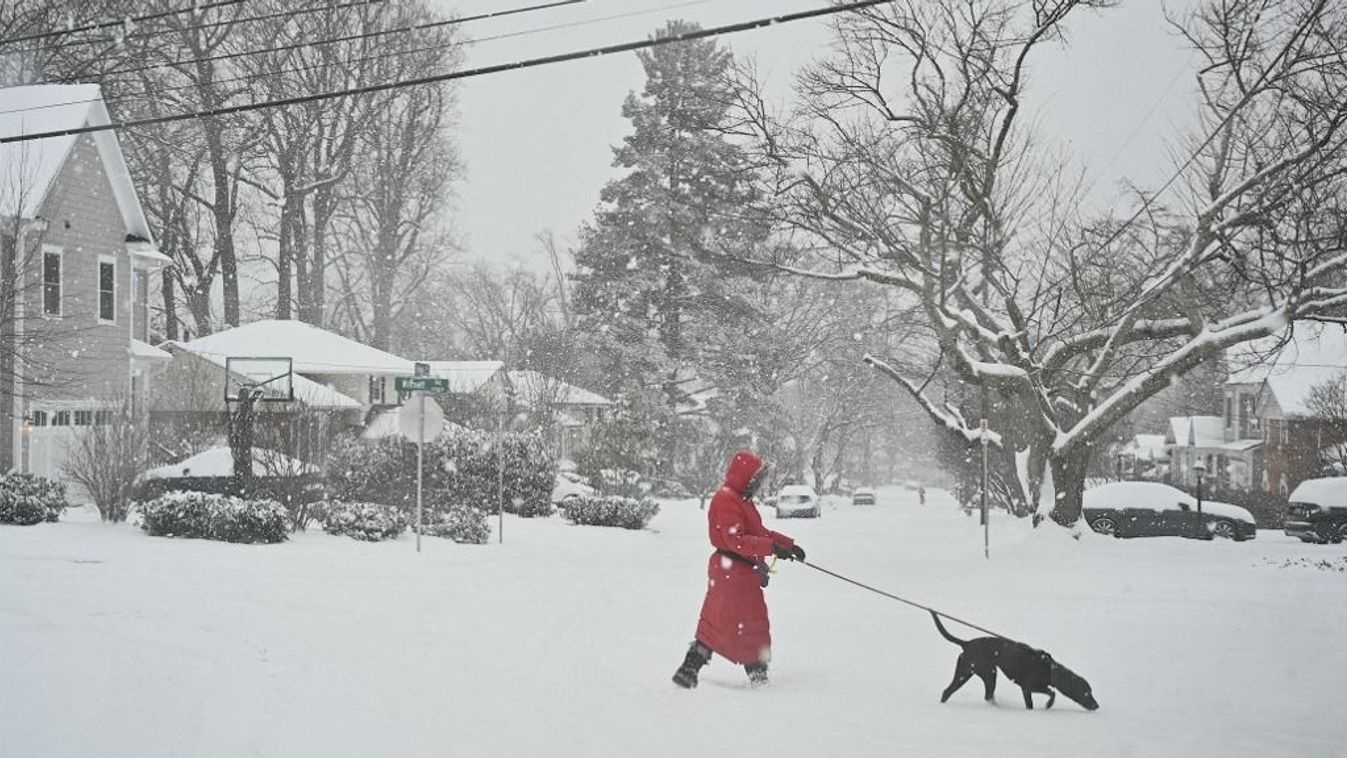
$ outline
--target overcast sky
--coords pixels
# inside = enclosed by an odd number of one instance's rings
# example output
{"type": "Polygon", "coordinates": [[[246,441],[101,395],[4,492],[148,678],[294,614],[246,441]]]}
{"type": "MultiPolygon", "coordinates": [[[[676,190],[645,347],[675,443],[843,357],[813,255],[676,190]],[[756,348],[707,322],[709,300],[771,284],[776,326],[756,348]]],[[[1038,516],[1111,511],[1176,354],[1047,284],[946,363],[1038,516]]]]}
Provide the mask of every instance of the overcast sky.
{"type": "MultiPolygon", "coordinates": [[[[629,130],[619,111],[627,93],[643,86],[643,74],[635,54],[630,53],[468,79],[461,84],[457,140],[467,165],[467,178],[459,187],[457,222],[464,236],[469,258],[538,264],[536,233],[549,229],[568,243],[596,205],[600,188],[614,176],[611,149],[629,130]]],[[[1087,11],[1072,19],[1070,47],[1053,46],[1032,63],[1028,108],[1048,140],[1089,167],[1101,198],[1123,178],[1156,184],[1173,165],[1169,149],[1191,121],[1194,58],[1167,26],[1159,0],[1123,0],[1122,7],[1098,13],[1087,11]]],[[[644,38],[670,18],[683,18],[707,27],[817,7],[827,0],[591,0],[578,5],[465,24],[467,34],[480,42],[469,49],[466,66],[475,67],[644,38]]],[[[722,38],[737,54],[757,56],[761,70],[784,92],[794,69],[823,53],[831,38],[828,23],[821,20],[781,25],[722,38]]],[[[535,4],[536,0],[436,0],[443,10],[463,16],[535,4]]],[[[1169,0],[1163,5],[1173,11],[1190,7],[1194,0],[1169,0]]]]}

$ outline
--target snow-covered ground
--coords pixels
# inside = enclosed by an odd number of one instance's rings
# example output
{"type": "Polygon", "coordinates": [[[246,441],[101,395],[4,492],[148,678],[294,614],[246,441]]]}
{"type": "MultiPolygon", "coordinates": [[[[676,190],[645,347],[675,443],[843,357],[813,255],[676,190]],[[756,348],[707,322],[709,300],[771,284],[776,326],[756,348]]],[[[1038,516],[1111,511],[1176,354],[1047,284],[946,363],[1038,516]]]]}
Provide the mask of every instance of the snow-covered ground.
{"type": "Polygon", "coordinates": [[[781,565],[769,591],[775,646],[771,687],[750,691],[743,672],[720,659],[703,671],[701,688],[680,692],[669,681],[697,622],[707,552],[703,515],[694,502],[668,503],[644,533],[568,525],[562,519],[505,521],[505,545],[462,546],[431,538],[416,555],[411,539],[372,545],[310,531],[281,546],[247,546],[147,537],[133,527],[82,521],[0,530],[0,755],[18,757],[103,756],[586,756],[1080,756],[1338,756],[1347,754],[1347,722],[1339,712],[1342,677],[1347,670],[1347,559],[1341,546],[1308,546],[1266,530],[1250,543],[1205,543],[1168,538],[1118,541],[1088,533],[1073,541],[1063,530],[1036,533],[1002,518],[993,523],[991,561],[983,560],[980,528],[935,490],[921,507],[912,491],[880,490],[878,507],[828,504],[821,520],[766,521],[800,540],[812,561],[1047,649],[1090,681],[1103,708],[1090,714],[1061,697],[1053,710],[1024,711],[1017,688],[1001,679],[998,708],[983,704],[976,680],[942,706],[937,697],[951,676],[957,649],[940,638],[925,614],[795,564],[781,565]]]}

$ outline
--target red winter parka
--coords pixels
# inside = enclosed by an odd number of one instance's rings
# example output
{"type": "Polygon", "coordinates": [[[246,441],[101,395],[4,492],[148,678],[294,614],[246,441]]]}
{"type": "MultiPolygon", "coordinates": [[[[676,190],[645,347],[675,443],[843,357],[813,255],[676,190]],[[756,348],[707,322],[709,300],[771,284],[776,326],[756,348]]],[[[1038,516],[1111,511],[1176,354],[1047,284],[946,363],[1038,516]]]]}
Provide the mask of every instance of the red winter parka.
{"type": "Polygon", "coordinates": [[[708,561],[708,587],[700,615],[696,639],[721,656],[740,664],[766,662],[770,657],[771,643],[767,608],[757,572],[748,562],[725,555],[724,550],[752,561],[762,561],[772,556],[774,543],[790,549],[795,542],[788,536],[766,529],[755,505],[743,495],[753,477],[763,465],[761,458],[745,449],[736,454],[729,465],[723,486],[713,496],[708,514],[710,543],[716,550],[708,561]]]}

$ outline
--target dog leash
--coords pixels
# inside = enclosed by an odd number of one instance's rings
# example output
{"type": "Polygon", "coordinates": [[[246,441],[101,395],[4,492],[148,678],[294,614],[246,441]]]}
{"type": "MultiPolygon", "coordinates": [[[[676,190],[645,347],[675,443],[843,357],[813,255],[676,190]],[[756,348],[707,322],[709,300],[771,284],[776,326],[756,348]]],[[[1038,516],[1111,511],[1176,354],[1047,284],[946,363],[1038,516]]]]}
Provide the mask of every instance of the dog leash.
{"type": "Polygon", "coordinates": [[[820,572],[888,598],[931,613],[957,623],[992,636],[1013,641],[1013,639],[968,621],[939,611],[929,606],[887,592],[824,568],[808,561],[802,561],[803,564],[820,572]]]}

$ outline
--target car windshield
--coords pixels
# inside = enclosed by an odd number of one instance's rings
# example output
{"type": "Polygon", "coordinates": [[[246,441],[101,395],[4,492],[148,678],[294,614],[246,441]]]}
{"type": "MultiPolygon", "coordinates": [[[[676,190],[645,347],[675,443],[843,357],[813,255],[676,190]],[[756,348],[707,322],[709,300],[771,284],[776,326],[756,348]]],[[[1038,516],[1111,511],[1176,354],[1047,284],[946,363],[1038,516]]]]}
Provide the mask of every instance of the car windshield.
{"type": "Polygon", "coordinates": [[[810,502],[810,496],[802,494],[795,494],[793,495],[782,495],[780,498],[780,502],[787,504],[801,504],[810,502]]]}

